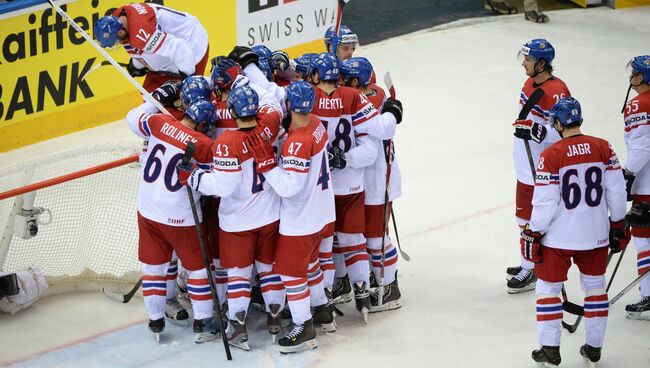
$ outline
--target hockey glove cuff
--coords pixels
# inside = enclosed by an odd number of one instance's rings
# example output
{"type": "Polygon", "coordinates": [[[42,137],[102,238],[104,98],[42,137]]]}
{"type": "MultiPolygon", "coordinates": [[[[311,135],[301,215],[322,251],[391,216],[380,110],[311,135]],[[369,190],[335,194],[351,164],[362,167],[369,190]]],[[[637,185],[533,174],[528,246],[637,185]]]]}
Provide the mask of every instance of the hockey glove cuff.
{"type": "Polygon", "coordinates": [[[540,124],[532,122],[531,120],[516,120],[512,125],[515,129],[514,135],[519,138],[525,140],[532,140],[537,143],[541,143],[544,139],[547,133],[546,127],[540,124]]]}
{"type": "Polygon", "coordinates": [[[131,77],[139,77],[144,76],[148,73],[148,69],[146,67],[144,68],[138,68],[134,65],[132,57],[126,67],[127,71],[131,77]]]}
{"type": "Polygon", "coordinates": [[[528,223],[525,227],[521,233],[521,237],[520,241],[521,247],[521,253],[524,259],[531,262],[536,263],[542,263],[541,248],[541,238],[544,236],[540,233],[535,231],[530,230],[528,223]]]}
{"type": "Polygon", "coordinates": [[[242,69],[246,69],[244,68],[251,63],[253,63],[259,67],[259,59],[258,55],[253,52],[249,47],[243,46],[235,46],[228,56],[230,58],[234,60],[241,65],[242,69]]]}
{"type": "Polygon", "coordinates": [[[345,157],[345,153],[342,149],[337,146],[333,146],[328,150],[328,154],[329,164],[331,169],[344,169],[347,164],[345,157]]]}
{"type": "Polygon", "coordinates": [[[627,200],[628,202],[633,200],[633,196],[631,190],[632,190],[632,186],[635,180],[635,175],[631,172],[626,169],[623,169],[623,173],[626,185],[627,200]]]}
{"type": "Polygon", "coordinates": [[[388,98],[385,102],[382,108],[382,113],[387,112],[391,113],[395,118],[397,124],[400,124],[402,120],[403,110],[401,101],[392,98],[388,98]]]}
{"type": "Polygon", "coordinates": [[[626,225],[624,220],[616,221],[615,222],[610,220],[609,243],[610,248],[613,253],[617,253],[625,249],[629,242],[631,237],[630,227],[626,225]]]}

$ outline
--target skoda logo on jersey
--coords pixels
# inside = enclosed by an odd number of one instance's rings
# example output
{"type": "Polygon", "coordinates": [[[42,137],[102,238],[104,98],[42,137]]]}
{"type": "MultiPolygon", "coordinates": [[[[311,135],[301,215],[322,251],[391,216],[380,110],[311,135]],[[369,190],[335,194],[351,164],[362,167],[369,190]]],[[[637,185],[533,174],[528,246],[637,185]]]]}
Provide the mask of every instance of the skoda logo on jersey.
{"type": "Polygon", "coordinates": [[[224,167],[232,166],[236,166],[237,164],[236,162],[227,160],[214,160],[214,165],[217,166],[226,166],[224,167]]]}
{"type": "Polygon", "coordinates": [[[637,114],[639,115],[630,116],[625,122],[625,126],[629,126],[635,123],[637,123],[646,120],[646,115],[645,115],[637,114]]]}

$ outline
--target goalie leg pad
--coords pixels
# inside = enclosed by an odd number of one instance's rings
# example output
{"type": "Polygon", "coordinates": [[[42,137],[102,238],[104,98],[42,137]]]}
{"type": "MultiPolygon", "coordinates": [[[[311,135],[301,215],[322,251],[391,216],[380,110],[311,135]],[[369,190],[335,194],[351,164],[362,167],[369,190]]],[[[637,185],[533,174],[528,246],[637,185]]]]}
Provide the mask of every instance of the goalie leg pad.
{"type": "Polygon", "coordinates": [[[36,268],[30,268],[25,271],[19,271],[14,275],[18,285],[18,292],[16,295],[8,296],[4,298],[0,298],[0,311],[11,314],[14,314],[22,310],[26,309],[33,304],[48,286],[42,271],[36,268]]]}

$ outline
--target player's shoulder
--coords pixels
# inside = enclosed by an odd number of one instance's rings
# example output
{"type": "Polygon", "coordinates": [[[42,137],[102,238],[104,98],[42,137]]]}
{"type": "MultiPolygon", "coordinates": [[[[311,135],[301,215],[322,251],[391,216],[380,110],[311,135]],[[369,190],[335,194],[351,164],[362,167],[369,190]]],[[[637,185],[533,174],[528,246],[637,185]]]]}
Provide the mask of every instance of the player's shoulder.
{"type": "Polygon", "coordinates": [[[366,96],[372,104],[378,109],[381,108],[381,107],[386,100],[386,94],[384,90],[380,87],[376,85],[370,85],[369,87],[375,92],[371,95],[366,96]]]}
{"type": "MultiPolygon", "coordinates": [[[[646,116],[650,111],[650,90],[640,94],[631,99],[626,103],[624,111],[624,118],[626,122],[626,127],[628,124],[628,118],[634,117],[630,123],[637,123],[648,118],[646,116]]],[[[643,121],[643,123],[647,123],[647,121],[643,121]]]]}

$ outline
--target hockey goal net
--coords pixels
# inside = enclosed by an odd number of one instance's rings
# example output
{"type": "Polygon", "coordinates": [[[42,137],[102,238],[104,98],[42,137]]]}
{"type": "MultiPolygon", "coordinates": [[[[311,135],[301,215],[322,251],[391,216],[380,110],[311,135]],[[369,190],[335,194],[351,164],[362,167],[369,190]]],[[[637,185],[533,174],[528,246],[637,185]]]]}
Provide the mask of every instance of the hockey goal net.
{"type": "Polygon", "coordinates": [[[140,277],[137,249],[138,232],[137,227],[136,196],[139,183],[140,167],[138,163],[138,155],[142,147],[142,141],[134,140],[83,146],[21,162],[0,169],[0,223],[2,235],[0,246],[0,271],[14,272],[36,267],[43,271],[49,286],[47,294],[79,290],[92,290],[110,283],[122,290],[131,287],[140,277]],[[36,221],[38,232],[30,238],[29,230],[24,231],[25,209],[31,209],[31,202],[37,212],[42,210],[36,221]]]}

